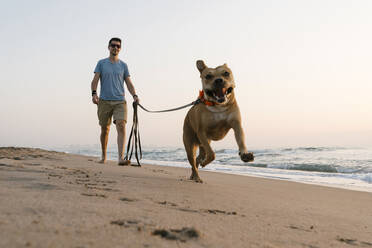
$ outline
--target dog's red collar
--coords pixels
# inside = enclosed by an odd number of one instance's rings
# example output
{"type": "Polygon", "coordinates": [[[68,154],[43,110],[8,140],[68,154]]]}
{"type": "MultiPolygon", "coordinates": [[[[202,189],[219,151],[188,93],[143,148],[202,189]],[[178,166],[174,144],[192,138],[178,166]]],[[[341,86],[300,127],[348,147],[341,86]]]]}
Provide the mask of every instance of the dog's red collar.
{"type": "Polygon", "coordinates": [[[199,97],[198,97],[202,103],[203,103],[208,106],[213,106],[217,104],[215,102],[207,101],[204,97],[204,91],[202,90],[200,91],[199,92],[199,97]]]}

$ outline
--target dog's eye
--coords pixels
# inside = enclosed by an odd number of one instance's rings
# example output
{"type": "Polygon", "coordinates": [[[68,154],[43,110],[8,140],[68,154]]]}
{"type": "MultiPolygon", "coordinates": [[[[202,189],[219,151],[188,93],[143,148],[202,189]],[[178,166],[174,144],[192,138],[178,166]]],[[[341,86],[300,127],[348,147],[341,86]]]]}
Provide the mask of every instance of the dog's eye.
{"type": "Polygon", "coordinates": [[[229,77],[230,73],[226,71],[222,74],[224,77],[229,77]]]}
{"type": "Polygon", "coordinates": [[[207,74],[205,78],[208,80],[212,79],[213,77],[213,75],[209,74],[207,74]]]}

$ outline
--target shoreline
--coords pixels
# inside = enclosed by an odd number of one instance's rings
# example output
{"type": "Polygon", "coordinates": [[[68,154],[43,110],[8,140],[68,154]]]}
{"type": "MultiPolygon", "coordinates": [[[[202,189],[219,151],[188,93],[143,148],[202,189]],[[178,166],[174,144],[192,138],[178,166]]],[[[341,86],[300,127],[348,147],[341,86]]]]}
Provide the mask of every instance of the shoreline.
{"type": "Polygon", "coordinates": [[[96,163],[97,158],[93,157],[26,148],[0,148],[0,197],[7,200],[0,203],[0,231],[3,237],[0,241],[0,247],[189,247],[348,247],[353,246],[372,247],[372,217],[368,206],[372,205],[372,193],[362,192],[293,182],[204,171],[199,172],[205,183],[201,184],[188,180],[190,169],[145,164],[141,167],[117,166],[115,162],[109,161],[104,165],[96,163]]]}
{"type": "MultiPolygon", "coordinates": [[[[201,170],[222,172],[224,173],[273,179],[285,180],[302,183],[367,192],[372,192],[372,175],[370,166],[366,158],[372,156],[372,149],[365,148],[329,147],[296,147],[292,148],[280,148],[276,150],[266,149],[258,149],[255,151],[259,157],[256,162],[245,164],[232,155],[235,151],[228,151],[232,149],[217,150],[216,160],[201,170]],[[317,162],[306,161],[311,156],[316,157],[324,157],[317,162]],[[300,162],[291,162],[291,156],[299,156],[300,162]],[[342,161],[334,164],[333,157],[341,156],[342,161]],[[271,160],[272,154],[276,155],[281,154],[281,156],[271,160]],[[225,150],[229,152],[224,153],[225,150]],[[356,155],[351,156],[352,153],[356,155]]],[[[189,163],[183,159],[181,162],[180,157],[186,156],[183,149],[178,147],[164,148],[155,148],[144,150],[145,158],[141,160],[144,163],[166,166],[186,168],[190,168],[189,163]]],[[[78,146],[73,149],[65,148],[53,148],[56,150],[76,154],[92,156],[98,156],[98,149],[85,146],[78,146]]],[[[110,150],[109,158],[115,161],[116,155],[116,148],[110,150]]]]}
{"type": "MultiPolygon", "coordinates": [[[[354,182],[349,185],[337,184],[333,183],[333,184],[325,182],[317,182],[301,181],[297,179],[276,177],[274,176],[268,176],[263,174],[259,175],[254,174],[249,172],[245,173],[241,173],[232,171],[222,171],[211,169],[207,167],[205,168],[200,168],[199,172],[200,171],[213,172],[225,174],[242,176],[247,177],[253,177],[266,179],[273,180],[285,181],[304,184],[321,186],[354,191],[372,193],[372,188],[368,188],[361,186],[350,185],[354,182]]],[[[187,167],[183,166],[179,166],[167,165],[164,163],[172,163],[174,162],[162,161],[152,161],[152,163],[146,162],[149,164],[160,166],[172,167],[188,169],[192,170],[187,167]]],[[[312,171],[308,174],[316,175],[324,175],[325,173],[312,171]]],[[[301,173],[309,173],[306,171],[289,171],[295,174],[296,172],[301,173]]],[[[287,171],[289,170],[277,169],[272,169],[270,170],[283,171],[287,171]]],[[[334,173],[326,173],[329,175],[334,173]]],[[[264,168],[265,171],[269,168],[264,168]]],[[[256,169],[258,168],[252,167],[256,169]]],[[[113,161],[115,160],[110,160],[113,161]]]]}

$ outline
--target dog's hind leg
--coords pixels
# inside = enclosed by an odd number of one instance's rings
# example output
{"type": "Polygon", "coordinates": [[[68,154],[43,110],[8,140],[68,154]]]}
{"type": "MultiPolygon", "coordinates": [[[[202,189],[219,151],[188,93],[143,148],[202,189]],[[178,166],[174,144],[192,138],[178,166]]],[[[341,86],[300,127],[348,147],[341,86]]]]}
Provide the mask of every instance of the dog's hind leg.
{"type": "Polygon", "coordinates": [[[191,163],[192,169],[192,173],[190,177],[190,180],[195,180],[193,181],[202,183],[202,181],[199,176],[198,172],[198,168],[196,162],[196,152],[197,146],[193,145],[194,146],[188,146],[190,147],[186,148],[187,155],[190,165],[191,163]]]}
{"type": "Polygon", "coordinates": [[[202,146],[199,146],[199,154],[196,159],[196,167],[198,168],[201,163],[205,158],[205,151],[202,146]]]}
{"type": "MultiPolygon", "coordinates": [[[[199,154],[197,158],[196,157],[196,162],[197,168],[200,164],[203,168],[204,167],[209,163],[212,161],[213,161],[213,159],[207,163],[206,158],[206,154],[205,150],[201,144],[199,147],[199,154]]],[[[210,141],[208,141],[208,144],[210,144],[210,141]]]]}
{"type": "MultiPolygon", "coordinates": [[[[203,159],[201,161],[200,159],[200,164],[203,168],[204,167],[215,159],[215,154],[212,149],[210,145],[210,142],[204,134],[198,134],[198,138],[200,142],[200,147],[202,147],[204,154],[205,154],[203,159]]],[[[201,157],[200,158],[201,160],[201,157]]]]}
{"type": "Polygon", "coordinates": [[[196,151],[198,146],[193,138],[194,137],[189,137],[192,135],[187,135],[190,133],[185,133],[183,137],[184,144],[187,155],[188,160],[192,168],[192,173],[190,177],[190,180],[195,180],[193,181],[202,183],[202,181],[199,176],[198,171],[198,167],[196,161],[196,151]]]}

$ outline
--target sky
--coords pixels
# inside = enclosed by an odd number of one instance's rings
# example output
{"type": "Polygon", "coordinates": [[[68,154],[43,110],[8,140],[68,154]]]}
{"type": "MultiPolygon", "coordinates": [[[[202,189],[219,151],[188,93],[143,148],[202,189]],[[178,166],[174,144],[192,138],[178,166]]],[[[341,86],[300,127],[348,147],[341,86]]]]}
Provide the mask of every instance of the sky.
{"type": "MultiPolygon", "coordinates": [[[[237,86],[235,90],[241,113],[248,148],[304,146],[372,146],[372,60],[372,1],[366,0],[276,0],[245,1],[233,0],[177,1],[173,0],[99,1],[54,1],[0,1],[0,66],[2,74],[0,85],[0,146],[17,146],[50,147],[70,145],[88,145],[99,144],[100,129],[96,115],[97,107],[92,104],[90,85],[97,61],[109,56],[107,45],[110,37],[120,37],[123,41],[123,47],[119,57],[128,64],[131,76],[142,105],[151,110],[158,110],[176,107],[189,103],[196,99],[201,84],[195,61],[202,58],[209,67],[216,67],[225,63],[232,69],[237,86]]],[[[182,146],[182,130],[184,118],[188,109],[170,113],[150,114],[139,110],[139,120],[142,144],[146,146],[182,146]]],[[[214,143],[216,147],[237,147],[232,130],[225,139],[214,143]]],[[[116,129],[112,125],[109,141],[110,145],[116,145],[116,129]]],[[[128,133],[132,123],[132,108],[129,107],[128,133]]],[[[133,99],[127,94],[127,99],[130,104],[133,99]]]]}

